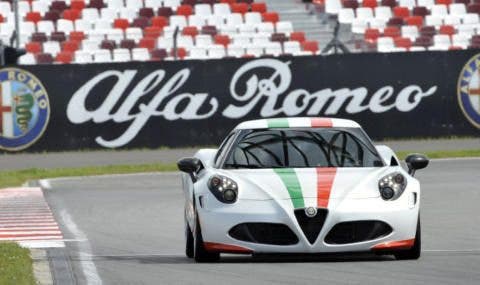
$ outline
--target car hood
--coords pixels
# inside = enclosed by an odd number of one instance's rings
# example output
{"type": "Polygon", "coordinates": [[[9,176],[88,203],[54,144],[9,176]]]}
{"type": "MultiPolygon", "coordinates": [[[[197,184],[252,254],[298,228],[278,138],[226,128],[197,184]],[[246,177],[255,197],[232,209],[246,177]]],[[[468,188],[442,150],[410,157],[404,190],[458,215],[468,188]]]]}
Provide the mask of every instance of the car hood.
{"type": "Polygon", "coordinates": [[[221,170],[222,174],[231,177],[239,184],[239,199],[292,199],[296,200],[307,199],[313,199],[318,200],[320,205],[322,200],[350,198],[370,198],[379,197],[378,184],[378,180],[385,175],[394,171],[391,167],[377,167],[373,168],[293,168],[271,169],[253,169],[221,170]]]}

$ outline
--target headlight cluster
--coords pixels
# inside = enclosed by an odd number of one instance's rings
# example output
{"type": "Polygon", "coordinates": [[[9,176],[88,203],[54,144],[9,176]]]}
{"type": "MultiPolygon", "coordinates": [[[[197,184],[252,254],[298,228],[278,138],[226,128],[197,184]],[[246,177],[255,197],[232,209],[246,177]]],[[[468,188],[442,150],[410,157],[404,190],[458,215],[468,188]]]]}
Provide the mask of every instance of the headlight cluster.
{"type": "Polygon", "coordinates": [[[213,175],[208,182],[208,186],[213,195],[221,202],[230,204],[235,202],[237,200],[238,192],[238,186],[236,182],[229,178],[224,176],[218,175],[213,175]]]}
{"type": "Polygon", "coordinates": [[[402,194],[406,187],[407,183],[406,179],[400,172],[395,172],[383,177],[379,182],[379,189],[381,196],[384,200],[393,200],[397,198],[402,194]]]}

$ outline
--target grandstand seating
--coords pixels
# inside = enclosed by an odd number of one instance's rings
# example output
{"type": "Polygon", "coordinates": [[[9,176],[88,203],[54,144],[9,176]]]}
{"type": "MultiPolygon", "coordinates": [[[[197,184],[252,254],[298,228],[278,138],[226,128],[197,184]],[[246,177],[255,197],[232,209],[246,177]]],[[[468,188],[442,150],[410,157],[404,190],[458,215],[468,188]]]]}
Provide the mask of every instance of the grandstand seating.
{"type": "MultiPolygon", "coordinates": [[[[29,52],[20,59],[20,63],[26,64],[45,63],[76,63],[141,61],[173,59],[174,33],[177,26],[179,30],[177,57],[181,59],[200,59],[230,57],[258,57],[270,55],[290,54],[294,55],[317,54],[319,48],[317,42],[307,40],[304,33],[295,30],[291,22],[282,21],[277,13],[270,11],[265,3],[251,0],[60,0],[21,0],[18,5],[21,18],[20,29],[20,44],[29,52]]],[[[8,43],[15,28],[11,0],[0,0],[0,39],[8,43]]]]}
{"type": "Polygon", "coordinates": [[[348,27],[355,36],[362,38],[362,43],[357,43],[357,47],[362,50],[385,52],[406,51],[444,50],[452,50],[472,48],[479,48],[480,46],[476,39],[480,33],[480,0],[474,0],[357,0],[326,0],[315,2],[324,7],[325,11],[333,16],[337,16],[340,23],[348,27]]]}

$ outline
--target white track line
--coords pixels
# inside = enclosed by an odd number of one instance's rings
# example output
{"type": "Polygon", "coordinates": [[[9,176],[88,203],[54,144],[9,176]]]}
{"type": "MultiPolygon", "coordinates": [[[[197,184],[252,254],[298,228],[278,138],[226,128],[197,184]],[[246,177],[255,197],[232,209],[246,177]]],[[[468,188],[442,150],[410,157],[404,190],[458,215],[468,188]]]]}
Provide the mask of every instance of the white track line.
{"type": "Polygon", "coordinates": [[[98,285],[102,284],[102,281],[99,275],[95,265],[91,260],[83,260],[92,255],[91,246],[84,232],[80,230],[66,210],[61,210],[59,214],[64,224],[72,234],[76,240],[83,240],[86,242],[79,243],[78,246],[80,250],[79,253],[80,263],[82,270],[87,282],[87,284],[98,285]]]}

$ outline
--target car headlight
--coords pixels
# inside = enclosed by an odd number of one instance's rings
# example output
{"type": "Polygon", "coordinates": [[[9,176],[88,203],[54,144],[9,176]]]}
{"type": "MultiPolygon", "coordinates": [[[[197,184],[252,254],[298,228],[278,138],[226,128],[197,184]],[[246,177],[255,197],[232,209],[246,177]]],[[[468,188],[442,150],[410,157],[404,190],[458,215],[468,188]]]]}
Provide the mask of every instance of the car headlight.
{"type": "Polygon", "coordinates": [[[402,174],[398,172],[394,172],[381,178],[378,185],[381,196],[384,200],[394,200],[401,196],[407,185],[407,180],[402,174]]]}
{"type": "Polygon", "coordinates": [[[236,182],[229,178],[224,176],[219,175],[215,175],[210,178],[208,182],[208,186],[213,195],[221,202],[229,204],[233,203],[237,200],[238,192],[238,186],[236,182]]]}

